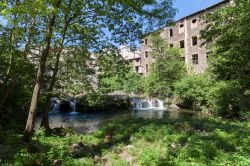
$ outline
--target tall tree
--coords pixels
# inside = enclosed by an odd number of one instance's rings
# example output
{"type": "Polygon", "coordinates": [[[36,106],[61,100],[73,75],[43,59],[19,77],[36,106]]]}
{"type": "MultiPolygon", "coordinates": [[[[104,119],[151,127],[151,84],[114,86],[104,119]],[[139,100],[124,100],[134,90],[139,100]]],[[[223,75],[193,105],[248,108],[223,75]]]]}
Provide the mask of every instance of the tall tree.
{"type": "Polygon", "coordinates": [[[220,87],[216,89],[217,95],[212,97],[214,99],[213,103],[217,103],[217,108],[222,108],[217,111],[221,111],[228,115],[225,116],[238,116],[242,112],[249,111],[250,103],[250,50],[249,46],[250,36],[250,0],[234,0],[231,4],[213,13],[206,16],[206,20],[208,25],[202,33],[202,37],[205,39],[208,44],[208,46],[211,51],[209,55],[209,61],[210,71],[215,79],[220,82],[221,82],[220,87]],[[222,107],[220,106],[225,105],[222,107]]]}
{"type": "MultiPolygon", "coordinates": [[[[23,44],[19,45],[20,47],[16,50],[25,50],[30,53],[25,55],[36,54],[33,52],[37,52],[39,60],[38,65],[36,79],[33,91],[24,137],[25,140],[30,140],[34,126],[34,122],[36,113],[37,102],[42,85],[42,81],[47,68],[47,59],[50,55],[54,55],[58,58],[63,49],[71,49],[73,50],[85,46],[84,50],[102,50],[107,44],[116,43],[122,43],[130,41],[134,41],[139,38],[143,31],[143,29],[152,29],[164,26],[171,21],[175,11],[172,7],[172,0],[131,0],[127,1],[121,0],[105,0],[101,1],[97,0],[39,0],[35,1],[27,0],[10,0],[7,5],[1,5],[4,12],[6,8],[11,8],[14,6],[18,9],[16,15],[18,16],[22,13],[29,11],[28,17],[30,21],[30,31],[26,31],[27,38],[22,38],[20,34],[20,38],[23,41],[27,39],[27,47],[23,44]],[[29,10],[28,6],[34,7],[34,10],[29,10]],[[146,25],[151,28],[141,28],[146,25]],[[33,40],[32,47],[30,46],[33,40]],[[42,48],[40,50],[36,48],[42,48]]],[[[58,61],[56,61],[50,85],[47,91],[53,91],[53,85],[56,80],[58,61]]],[[[22,17],[17,20],[15,25],[23,25],[23,20],[28,20],[22,17]]],[[[12,57],[10,56],[9,64],[11,65],[12,57]]]]}
{"type": "Polygon", "coordinates": [[[36,79],[36,81],[33,92],[30,106],[29,113],[25,129],[24,135],[24,139],[25,141],[29,141],[32,135],[32,134],[34,127],[34,122],[36,115],[37,102],[41,87],[42,79],[43,79],[43,75],[45,71],[45,67],[47,58],[48,57],[51,46],[51,41],[53,33],[53,29],[55,25],[56,15],[57,17],[57,12],[60,6],[61,2],[61,0],[56,0],[55,2],[51,4],[53,8],[51,12],[49,13],[48,17],[48,21],[47,30],[45,34],[44,46],[43,47],[38,68],[36,79]]]}
{"type": "Polygon", "coordinates": [[[152,51],[149,53],[155,58],[155,62],[151,65],[151,69],[148,76],[147,75],[145,86],[147,94],[148,95],[154,97],[159,97],[163,98],[168,97],[168,96],[173,94],[174,87],[173,84],[185,75],[185,65],[181,58],[180,50],[176,48],[170,48],[166,40],[162,38],[159,34],[159,32],[155,32],[157,33],[151,35],[150,38],[150,47],[152,51]]]}

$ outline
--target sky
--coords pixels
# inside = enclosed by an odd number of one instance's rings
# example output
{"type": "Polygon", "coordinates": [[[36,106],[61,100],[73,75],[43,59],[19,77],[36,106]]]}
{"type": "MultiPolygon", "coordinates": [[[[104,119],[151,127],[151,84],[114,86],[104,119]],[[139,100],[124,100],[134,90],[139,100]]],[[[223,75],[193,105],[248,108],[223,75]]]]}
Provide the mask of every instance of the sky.
{"type": "Polygon", "coordinates": [[[178,11],[177,15],[175,16],[175,20],[177,20],[188,15],[200,10],[205,9],[205,8],[222,1],[223,0],[175,0],[174,5],[174,6],[178,11]]]}

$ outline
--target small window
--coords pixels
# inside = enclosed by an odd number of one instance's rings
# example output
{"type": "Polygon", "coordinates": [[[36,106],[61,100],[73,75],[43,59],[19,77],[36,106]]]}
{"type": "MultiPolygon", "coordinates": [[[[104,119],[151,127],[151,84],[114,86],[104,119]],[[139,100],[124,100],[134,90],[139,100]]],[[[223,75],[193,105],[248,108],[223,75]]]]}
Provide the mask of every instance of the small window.
{"type": "Polygon", "coordinates": [[[173,35],[173,29],[170,29],[169,32],[169,36],[172,37],[173,35]]]}
{"type": "Polygon", "coordinates": [[[148,58],[148,52],[146,50],[145,54],[145,58],[148,58]]]}
{"type": "Polygon", "coordinates": [[[180,48],[184,48],[185,46],[184,40],[180,41],[180,48]]]}
{"type": "Polygon", "coordinates": [[[195,64],[193,65],[198,64],[198,54],[193,54],[192,57],[192,63],[195,64]]]}
{"type": "Polygon", "coordinates": [[[197,36],[193,36],[192,39],[192,45],[195,46],[196,46],[198,41],[196,40],[198,40],[197,36]]]}
{"type": "Polygon", "coordinates": [[[146,72],[148,72],[148,64],[146,64],[146,72]]]}
{"type": "Polygon", "coordinates": [[[170,46],[168,47],[173,47],[174,46],[173,43],[168,45],[170,46]]]}
{"type": "Polygon", "coordinates": [[[179,27],[179,33],[184,33],[184,24],[180,24],[179,27]]]}
{"type": "Polygon", "coordinates": [[[194,25],[197,21],[197,19],[193,19],[192,22],[194,25]]]}
{"type": "Polygon", "coordinates": [[[185,57],[181,57],[181,61],[184,61],[185,63],[185,57]]]}
{"type": "Polygon", "coordinates": [[[208,60],[210,56],[211,52],[207,52],[206,55],[206,59],[208,60]]]}
{"type": "Polygon", "coordinates": [[[139,73],[139,67],[137,65],[135,68],[136,73],[139,73]]]}
{"type": "Polygon", "coordinates": [[[145,44],[146,47],[148,43],[148,42],[147,38],[145,38],[145,42],[144,40],[145,44]]]}
{"type": "Polygon", "coordinates": [[[140,62],[140,59],[136,59],[136,62],[140,62]]]}

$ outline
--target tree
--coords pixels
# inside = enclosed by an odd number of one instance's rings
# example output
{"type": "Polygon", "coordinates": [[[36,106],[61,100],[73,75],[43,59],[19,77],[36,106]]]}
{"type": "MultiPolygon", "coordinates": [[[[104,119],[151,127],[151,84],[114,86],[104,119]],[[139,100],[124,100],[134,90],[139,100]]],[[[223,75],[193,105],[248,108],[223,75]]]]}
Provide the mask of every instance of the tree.
{"type": "MultiPolygon", "coordinates": [[[[33,37],[41,48],[41,54],[39,54],[39,60],[35,84],[34,87],[24,137],[25,140],[30,140],[33,131],[36,112],[37,103],[42,84],[43,79],[46,68],[47,59],[52,51],[52,45],[58,41],[57,39],[61,37],[60,32],[64,32],[60,30],[61,17],[63,17],[62,10],[69,9],[70,5],[63,5],[72,3],[72,5],[76,7],[71,9],[74,11],[80,9],[76,19],[72,23],[66,36],[68,36],[66,43],[67,47],[72,46],[76,47],[80,45],[84,45],[89,39],[92,39],[92,33],[88,34],[86,33],[86,29],[91,30],[98,33],[93,36],[99,36],[93,40],[100,44],[99,49],[101,49],[101,39],[104,38],[105,30],[111,31],[112,37],[105,38],[107,41],[122,42],[128,40],[135,40],[141,34],[142,26],[145,25],[145,21],[152,27],[159,26],[163,26],[169,22],[175,12],[171,7],[172,5],[172,0],[164,1],[158,1],[154,0],[146,1],[139,1],[135,0],[127,1],[120,1],[113,0],[103,1],[87,0],[83,2],[78,0],[62,0],[48,1],[50,0],[42,1],[41,0],[35,1],[25,0],[23,1],[15,1],[18,2],[17,8],[18,6],[26,3],[26,6],[36,6],[37,10],[42,12],[35,13],[35,10],[30,12],[30,15],[35,14],[39,21],[36,21],[40,33],[33,37]]],[[[8,8],[13,8],[12,4],[5,6],[8,8]]],[[[86,50],[91,49],[87,44],[86,50]]],[[[29,8],[22,8],[25,12],[29,8]]],[[[20,10],[19,13],[24,12],[20,10]]],[[[21,19],[18,23],[22,21],[21,19]]]]}
{"type": "Polygon", "coordinates": [[[98,91],[100,91],[100,93],[105,94],[111,93],[115,91],[123,91],[123,86],[126,75],[129,71],[129,67],[128,65],[121,55],[120,55],[118,50],[114,48],[107,48],[107,50],[102,51],[96,55],[97,57],[96,65],[98,69],[98,75],[97,73],[98,81],[98,91]]]}
{"type": "Polygon", "coordinates": [[[223,115],[228,117],[229,114],[227,110],[231,110],[230,116],[232,117],[239,116],[243,112],[249,111],[250,105],[250,53],[249,45],[250,37],[250,28],[249,24],[250,16],[250,0],[235,0],[233,4],[216,11],[213,13],[206,16],[206,20],[209,24],[202,33],[202,37],[206,40],[211,51],[209,55],[209,69],[214,79],[219,80],[218,87],[214,89],[214,93],[216,92],[218,94],[214,94],[214,99],[217,104],[217,107],[213,106],[212,108],[219,112],[227,113],[223,115]],[[235,95],[231,94],[235,91],[235,95]],[[226,93],[226,89],[228,92],[226,93]],[[218,106],[220,104],[222,106],[218,106]]]}
{"type": "Polygon", "coordinates": [[[174,87],[173,84],[185,75],[185,65],[183,61],[181,61],[181,56],[180,51],[176,48],[169,48],[168,44],[167,43],[163,38],[159,36],[159,33],[155,33],[157,34],[152,34],[149,39],[151,44],[150,47],[152,51],[150,52],[155,59],[155,62],[151,65],[151,69],[146,79],[145,87],[146,89],[147,95],[153,97],[159,97],[164,98],[168,96],[173,94],[174,87]]]}

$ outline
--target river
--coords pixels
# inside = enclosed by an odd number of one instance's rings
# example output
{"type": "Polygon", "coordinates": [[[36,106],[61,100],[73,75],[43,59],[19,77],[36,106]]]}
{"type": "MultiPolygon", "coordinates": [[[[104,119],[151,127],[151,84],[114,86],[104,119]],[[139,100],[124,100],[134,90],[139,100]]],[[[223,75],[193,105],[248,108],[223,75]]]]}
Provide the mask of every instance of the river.
{"type": "MultiPolygon", "coordinates": [[[[114,113],[110,112],[106,112],[84,113],[79,113],[75,112],[65,113],[56,112],[56,113],[51,112],[49,115],[49,120],[50,126],[51,128],[60,127],[70,127],[74,129],[77,133],[91,133],[97,130],[101,124],[112,120],[118,119],[133,118],[154,119],[161,119],[165,118],[176,119],[180,119],[191,118],[199,116],[201,116],[192,111],[188,110],[175,111],[161,110],[155,110],[151,109],[153,110],[143,110],[123,111],[116,112],[114,113]]],[[[39,128],[38,127],[41,122],[42,117],[38,116],[36,123],[36,128],[39,128]]]]}

